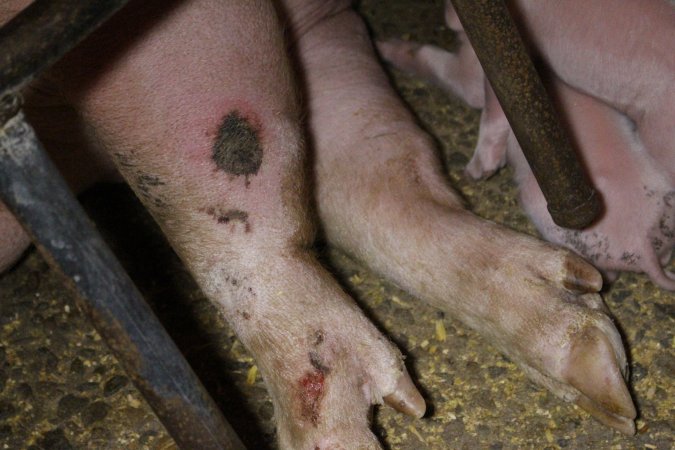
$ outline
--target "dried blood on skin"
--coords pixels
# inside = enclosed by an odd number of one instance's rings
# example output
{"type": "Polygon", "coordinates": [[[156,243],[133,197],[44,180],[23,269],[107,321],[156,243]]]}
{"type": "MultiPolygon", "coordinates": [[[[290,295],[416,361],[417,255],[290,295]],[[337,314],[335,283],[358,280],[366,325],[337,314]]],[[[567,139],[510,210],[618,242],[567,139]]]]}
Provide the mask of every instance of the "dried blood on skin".
{"type": "Polygon", "coordinates": [[[300,385],[301,409],[302,417],[309,421],[315,426],[318,424],[320,408],[320,404],[324,393],[325,383],[325,376],[322,371],[317,370],[308,373],[300,379],[299,384],[300,385]]]}

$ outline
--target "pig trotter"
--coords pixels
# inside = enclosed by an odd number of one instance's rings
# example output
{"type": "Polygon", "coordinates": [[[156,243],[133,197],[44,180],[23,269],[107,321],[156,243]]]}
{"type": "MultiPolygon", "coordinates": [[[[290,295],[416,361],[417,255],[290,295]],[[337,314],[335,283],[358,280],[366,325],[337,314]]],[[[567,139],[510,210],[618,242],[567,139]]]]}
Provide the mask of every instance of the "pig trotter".
{"type": "Polygon", "coordinates": [[[627,375],[627,367],[623,352],[617,354],[606,336],[598,328],[590,328],[574,339],[564,375],[567,382],[574,388],[579,391],[579,395],[574,401],[577,405],[588,412],[602,423],[626,434],[631,435],[635,433],[635,423],[636,411],[623,377],[627,375]]]}

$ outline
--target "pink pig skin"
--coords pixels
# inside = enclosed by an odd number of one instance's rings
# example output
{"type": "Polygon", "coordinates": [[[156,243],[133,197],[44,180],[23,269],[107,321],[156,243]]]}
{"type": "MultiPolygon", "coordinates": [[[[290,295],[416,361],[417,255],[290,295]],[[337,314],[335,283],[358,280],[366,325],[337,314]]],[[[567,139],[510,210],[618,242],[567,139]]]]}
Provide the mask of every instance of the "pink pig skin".
{"type": "Polygon", "coordinates": [[[543,198],[499,105],[467,40],[450,2],[446,9],[446,21],[457,33],[462,45],[455,55],[432,46],[401,42],[380,43],[380,50],[384,57],[403,70],[418,74],[454,92],[472,106],[476,106],[477,90],[483,87],[483,111],[475,154],[466,169],[467,174],[475,179],[489,176],[508,162],[515,167],[523,207],[546,239],[572,249],[589,259],[612,281],[618,271],[645,272],[659,287],[675,291],[675,275],[666,269],[675,243],[675,53],[675,7],[664,1],[624,2],[605,0],[590,3],[573,0],[552,3],[521,0],[509,4],[533,52],[542,58],[548,67],[551,90],[587,171],[603,200],[605,212],[593,226],[580,232],[563,229],[552,223],[543,198]]]}
{"type": "MultiPolygon", "coordinates": [[[[572,253],[483,220],[466,211],[444,179],[430,138],[419,129],[390,86],[376,59],[365,26],[346,1],[289,0],[276,4],[261,0],[245,1],[186,0],[181,2],[135,1],[25,92],[29,117],[52,154],[65,155],[55,158],[76,191],[103,177],[117,177],[111,161],[150,211],[203,290],[218,307],[257,362],[274,404],[280,447],[292,449],[344,449],[381,448],[367,424],[370,406],[383,402],[414,416],[423,416],[425,405],[405,369],[399,351],[372,325],[315,258],[311,249],[315,224],[309,206],[313,194],[321,224],[329,240],[418,297],[450,313],[483,334],[537,382],[625,433],[634,433],[635,409],[625,384],[626,362],[621,340],[598,293],[603,279],[593,267],[572,253]],[[305,168],[305,141],[312,142],[314,167],[305,168]],[[288,45],[297,66],[293,72],[286,50],[288,45]],[[303,91],[307,109],[302,108],[296,91],[303,91]],[[302,116],[307,115],[308,139],[304,137],[302,116]],[[309,192],[311,174],[315,191],[309,192]]],[[[6,267],[28,243],[14,219],[3,212],[0,227],[14,235],[0,253],[6,267]]],[[[23,5],[18,2],[0,8],[2,22],[23,5]]],[[[484,99],[479,88],[473,101],[478,105],[484,99]]]]}

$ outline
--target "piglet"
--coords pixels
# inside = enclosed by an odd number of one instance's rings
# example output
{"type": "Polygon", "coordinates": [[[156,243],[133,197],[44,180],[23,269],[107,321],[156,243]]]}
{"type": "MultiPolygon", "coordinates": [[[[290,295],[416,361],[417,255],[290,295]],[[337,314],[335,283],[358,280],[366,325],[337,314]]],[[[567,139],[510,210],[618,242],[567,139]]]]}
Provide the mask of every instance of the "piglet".
{"type": "MultiPolygon", "coordinates": [[[[93,165],[85,175],[116,176],[110,160],[144,203],[207,296],[215,303],[257,362],[273,401],[280,447],[292,449],[368,449],[381,447],[367,425],[370,406],[384,402],[417,418],[424,414],[425,404],[406,371],[400,352],[369,322],[313,255],[314,222],[309,197],[313,196],[326,238],[413,294],[450,313],[478,331],[522,367],[531,378],[626,434],[634,432],[635,409],[625,384],[626,360],[621,340],[598,293],[602,276],[589,264],[575,254],[483,220],[466,211],[444,179],[430,137],[419,129],[390,86],[378,63],[365,26],[346,0],[227,1],[191,0],[177,2],[133,1],[117,16],[25,92],[30,118],[76,189],[93,181],[74,174],[85,160],[93,165]],[[303,113],[314,153],[310,179],[305,157],[303,113]],[[287,46],[298,66],[292,71],[287,46]],[[306,104],[299,103],[298,89],[302,89],[306,104]],[[57,157],[69,153],[83,157],[57,157]]],[[[27,242],[16,222],[5,212],[0,227],[15,236],[1,252],[9,262],[27,242]]]]}
{"type": "Polygon", "coordinates": [[[659,287],[675,291],[675,274],[665,269],[670,260],[675,242],[675,44],[675,8],[665,1],[619,2],[614,0],[541,2],[512,1],[510,6],[533,53],[544,61],[549,87],[584,165],[604,204],[604,212],[592,226],[582,231],[567,230],[554,224],[548,213],[543,196],[473,51],[450,2],[446,5],[446,22],[458,35],[461,48],[454,54],[435,47],[400,41],[380,43],[381,54],[396,66],[426,78],[455,93],[471,106],[483,109],[475,153],[465,172],[474,179],[487,178],[507,162],[514,167],[523,207],[538,229],[547,240],[567,247],[586,257],[603,270],[608,280],[614,279],[618,271],[645,272],[659,287]]]}

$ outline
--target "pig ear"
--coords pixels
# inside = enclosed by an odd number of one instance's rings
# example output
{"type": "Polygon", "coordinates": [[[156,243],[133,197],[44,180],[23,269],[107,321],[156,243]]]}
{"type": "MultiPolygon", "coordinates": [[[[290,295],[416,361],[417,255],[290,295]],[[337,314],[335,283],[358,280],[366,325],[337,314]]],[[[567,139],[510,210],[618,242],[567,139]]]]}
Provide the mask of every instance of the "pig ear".
{"type": "Polygon", "coordinates": [[[474,179],[482,179],[487,178],[505,165],[508,139],[511,130],[508,122],[498,101],[487,80],[485,80],[485,107],[482,112],[480,122],[479,135],[473,157],[466,167],[465,172],[468,176],[474,179]]]}

